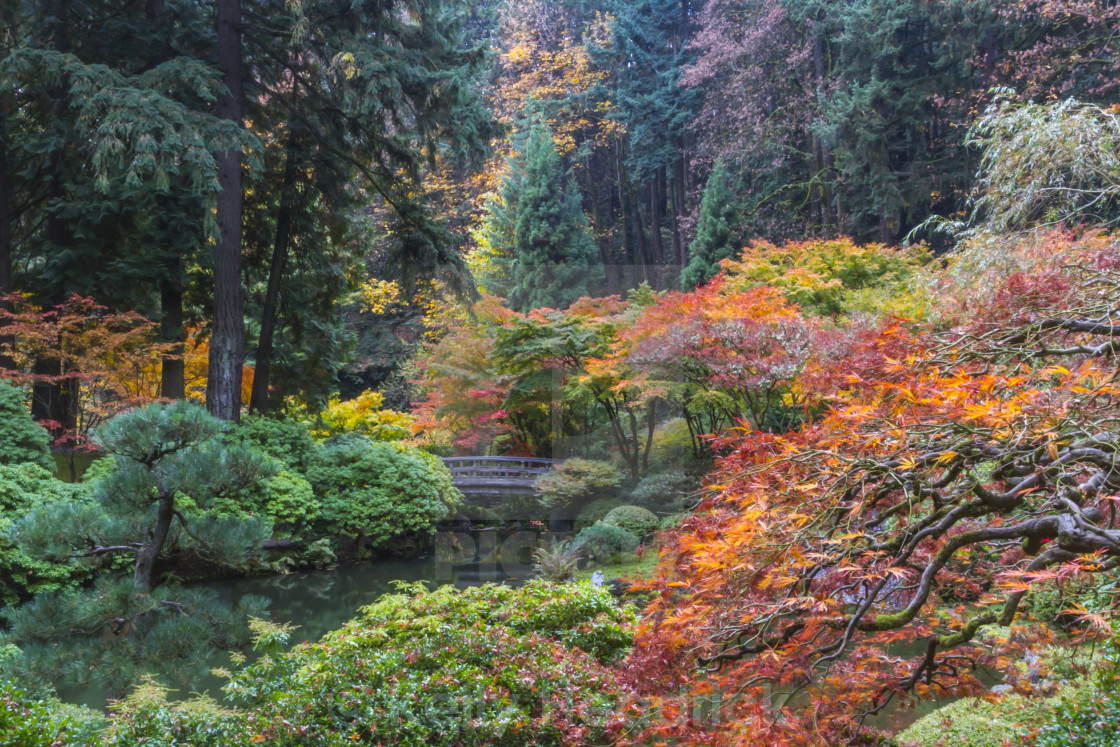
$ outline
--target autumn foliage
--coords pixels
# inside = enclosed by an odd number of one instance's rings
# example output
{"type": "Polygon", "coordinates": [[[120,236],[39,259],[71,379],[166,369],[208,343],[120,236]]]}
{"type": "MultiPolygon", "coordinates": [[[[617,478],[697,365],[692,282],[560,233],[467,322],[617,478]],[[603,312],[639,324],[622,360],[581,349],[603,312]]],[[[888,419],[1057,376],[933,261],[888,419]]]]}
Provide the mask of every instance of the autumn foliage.
{"type": "Polygon", "coordinates": [[[1024,693],[1033,687],[1018,661],[1026,650],[1057,639],[1053,628],[1033,621],[1034,598],[1053,590],[1064,600],[1068,643],[1092,638],[1108,630],[1105,617],[1080,607],[1074,590],[1096,577],[1110,578],[1120,563],[1120,538],[1115,505],[1120,488],[1115,414],[1120,388],[1116,371],[1120,247],[1099,237],[1073,253],[1056,251],[986,289],[969,289],[978,314],[940,331],[892,322],[852,338],[850,353],[832,360],[827,413],[799,428],[777,435],[746,426],[721,441],[729,450],[710,477],[709,496],[662,551],[662,577],[647,587],[656,594],[630,667],[649,698],[632,707],[632,743],[807,745],[869,743],[879,714],[915,700],[982,692],[981,671],[995,672],[1024,693]]]}
{"type": "Polygon", "coordinates": [[[135,312],[114,312],[90,298],[73,295],[65,303],[43,309],[17,294],[5,299],[0,309],[0,377],[16,384],[43,387],[66,400],[66,406],[56,409],[66,421],[50,423],[66,446],[83,446],[91,429],[111,415],[155,398],[158,394],[145,385],[151,371],[157,371],[161,355],[169,354],[171,346],[160,344],[157,338],[157,325],[135,312]]]}

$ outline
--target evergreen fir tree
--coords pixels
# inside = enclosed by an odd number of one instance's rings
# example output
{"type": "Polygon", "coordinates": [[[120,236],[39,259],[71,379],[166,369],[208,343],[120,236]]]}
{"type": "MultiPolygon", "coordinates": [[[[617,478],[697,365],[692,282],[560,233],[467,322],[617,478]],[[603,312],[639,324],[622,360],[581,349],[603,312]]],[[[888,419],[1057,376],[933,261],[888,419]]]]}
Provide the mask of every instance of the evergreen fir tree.
{"type": "Polygon", "coordinates": [[[563,168],[549,126],[539,122],[530,132],[526,148],[525,173],[517,203],[514,236],[514,260],[511,267],[509,301],[512,307],[523,311],[540,307],[565,308],[582,296],[591,295],[601,282],[602,269],[587,219],[583,212],[580,193],[563,168]]]}
{"type": "Polygon", "coordinates": [[[527,131],[519,126],[512,134],[513,151],[505,160],[505,169],[496,191],[483,196],[483,214],[481,222],[471,233],[474,248],[468,261],[474,279],[480,290],[507,298],[510,293],[510,278],[515,255],[515,237],[518,197],[524,185],[527,131]]]}
{"type": "Polygon", "coordinates": [[[696,236],[690,247],[690,259],[682,274],[681,287],[687,291],[709,280],[718,273],[720,260],[734,257],[739,247],[739,235],[740,205],[731,186],[731,178],[722,161],[714,169],[707,183],[701,205],[696,236]]]}

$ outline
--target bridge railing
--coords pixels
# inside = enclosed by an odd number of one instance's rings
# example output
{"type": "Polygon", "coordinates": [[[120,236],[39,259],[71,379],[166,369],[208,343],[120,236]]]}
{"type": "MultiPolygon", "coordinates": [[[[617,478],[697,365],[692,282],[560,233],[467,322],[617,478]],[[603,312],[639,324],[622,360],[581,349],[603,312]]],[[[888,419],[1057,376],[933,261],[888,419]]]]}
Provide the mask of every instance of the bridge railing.
{"type": "Polygon", "coordinates": [[[455,485],[484,484],[513,484],[524,485],[532,482],[538,477],[551,471],[560,460],[514,457],[450,457],[442,459],[451,473],[455,485]]]}

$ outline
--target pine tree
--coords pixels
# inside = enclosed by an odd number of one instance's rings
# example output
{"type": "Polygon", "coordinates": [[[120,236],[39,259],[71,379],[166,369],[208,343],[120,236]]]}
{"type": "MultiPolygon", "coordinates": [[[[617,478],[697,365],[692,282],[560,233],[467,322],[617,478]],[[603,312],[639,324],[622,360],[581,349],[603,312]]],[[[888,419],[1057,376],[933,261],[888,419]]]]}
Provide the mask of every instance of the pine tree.
{"type": "Polygon", "coordinates": [[[39,594],[32,601],[7,614],[10,627],[5,639],[22,647],[27,655],[16,673],[34,680],[66,677],[80,682],[98,680],[115,689],[135,679],[139,672],[200,660],[207,645],[235,646],[247,610],[222,610],[212,592],[179,589],[171,584],[157,585],[156,563],[175,549],[188,551],[229,568],[251,565],[272,528],[259,519],[243,516],[218,516],[211,508],[218,499],[239,495],[246,487],[274,473],[272,460],[242,445],[217,440],[225,425],[195,404],[181,400],[171,404],[153,404],[118,416],[104,425],[97,436],[116,467],[94,483],[89,495],[70,502],[38,504],[16,522],[12,534],[19,548],[30,557],[87,565],[105,558],[128,557],[132,566],[132,578],[103,572],[94,589],[67,589],[39,594]]]}
{"type": "Polygon", "coordinates": [[[690,259],[682,275],[682,288],[689,290],[705,282],[718,273],[720,261],[735,256],[739,243],[738,229],[741,209],[736,196],[731,187],[731,178],[722,161],[714,169],[707,183],[701,205],[696,236],[690,247],[690,259]]]}
{"type": "Polygon", "coordinates": [[[591,295],[601,283],[602,269],[587,219],[583,212],[580,193],[564,169],[554,144],[552,131],[546,124],[538,123],[531,129],[526,148],[525,173],[517,203],[514,237],[514,261],[511,269],[509,302],[513,308],[524,310],[542,307],[565,308],[582,296],[591,295]]]}

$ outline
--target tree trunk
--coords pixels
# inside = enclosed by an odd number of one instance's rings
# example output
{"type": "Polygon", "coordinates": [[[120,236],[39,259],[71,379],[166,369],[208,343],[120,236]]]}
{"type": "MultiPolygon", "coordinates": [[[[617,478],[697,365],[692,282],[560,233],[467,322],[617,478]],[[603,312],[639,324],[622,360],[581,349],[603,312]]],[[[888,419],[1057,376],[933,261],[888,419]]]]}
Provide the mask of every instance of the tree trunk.
{"type": "MultiPolygon", "coordinates": [[[[6,92],[0,92],[0,296],[6,297],[14,291],[12,275],[11,202],[12,189],[10,179],[8,152],[8,133],[7,122],[11,111],[6,92]]],[[[12,336],[0,333],[0,369],[14,369],[15,363],[12,357],[4,354],[3,350],[14,341],[12,336]]],[[[11,311],[11,305],[5,300],[0,300],[0,308],[11,311]]],[[[6,325],[0,321],[0,328],[6,325]]]]}
{"type": "MultiPolygon", "coordinates": [[[[618,194],[618,211],[620,227],[619,235],[622,264],[634,265],[634,260],[630,247],[627,205],[625,198],[625,189],[623,181],[621,144],[616,136],[615,141],[615,175],[618,194]]],[[[629,282],[625,277],[620,283],[625,284],[629,282]]]]}
{"type": "MultiPolygon", "coordinates": [[[[31,408],[34,419],[58,424],[51,429],[56,438],[72,423],[76,423],[76,413],[71,412],[77,400],[71,396],[66,385],[57,378],[51,382],[38,383],[33,386],[31,408]]],[[[49,197],[45,225],[46,244],[54,251],[67,248],[70,243],[70,232],[67,223],[60,215],[58,206],[65,198],[65,154],[62,148],[52,154],[52,171],[47,188],[49,197]]],[[[69,0],[59,0],[55,4],[53,43],[55,51],[65,53],[70,51],[70,40],[68,27],[70,6],[69,0]]],[[[62,81],[52,89],[54,115],[58,121],[64,121],[69,106],[67,89],[62,81]]],[[[61,363],[41,360],[33,363],[33,373],[55,377],[62,375],[61,363]]],[[[64,289],[54,288],[41,300],[44,309],[63,302],[64,289]]],[[[77,387],[77,382],[70,383],[77,387]]]]}
{"type": "MultiPolygon", "coordinates": [[[[678,160],[677,167],[677,175],[675,180],[676,192],[674,201],[675,215],[683,217],[688,213],[688,207],[686,203],[687,195],[685,154],[684,156],[685,138],[681,137],[681,155],[678,160]]],[[[688,247],[682,232],[678,237],[679,263],[683,271],[688,262],[688,247]]]]}
{"type": "Polygon", "coordinates": [[[289,248],[294,198],[294,189],[297,170],[297,145],[290,134],[286,150],[285,163],[272,257],[264,302],[255,365],[255,371],[249,408],[252,413],[262,413],[269,409],[270,367],[277,314],[278,297],[289,248]]]}
{"type": "Polygon", "coordinates": [[[8,110],[6,96],[0,93],[0,294],[5,296],[13,292],[12,277],[11,210],[11,186],[10,182],[7,141],[7,126],[8,110]]]}
{"type": "MultiPolygon", "coordinates": [[[[814,147],[813,158],[817,159],[819,150],[819,161],[814,176],[819,178],[819,213],[821,218],[823,237],[830,238],[833,234],[831,227],[831,199],[827,180],[831,175],[835,162],[833,151],[826,138],[818,138],[814,136],[814,147]]],[[[822,96],[825,89],[827,76],[824,43],[820,35],[814,34],[812,46],[814,71],[818,96],[822,96]]]]}
{"type": "Polygon", "coordinates": [[[153,587],[153,576],[155,564],[166,540],[174,515],[173,496],[162,496],[159,501],[156,524],[151,533],[149,541],[137,554],[134,576],[134,590],[140,593],[149,593],[153,587]]]}
{"type": "MultiPolygon", "coordinates": [[[[241,154],[236,148],[217,154],[216,159],[220,189],[217,200],[217,224],[219,233],[215,255],[214,325],[209,351],[206,403],[210,413],[223,420],[238,421],[240,414],[244,335],[243,293],[241,273],[242,199],[241,172],[241,154]]],[[[227,91],[218,98],[217,115],[242,127],[242,87],[240,30],[241,16],[240,0],[218,0],[217,17],[217,59],[227,91]]]]}
{"type": "Polygon", "coordinates": [[[665,259],[663,242],[661,232],[661,226],[662,204],[661,200],[663,180],[663,172],[659,172],[659,177],[651,181],[649,190],[650,198],[650,225],[653,248],[653,261],[658,265],[663,264],[665,259]]]}
{"type": "Polygon", "coordinates": [[[160,334],[163,341],[175,343],[170,353],[163,357],[161,374],[160,397],[172,399],[185,399],[185,370],[183,337],[184,333],[183,289],[181,275],[181,259],[177,254],[168,259],[167,276],[161,282],[160,290],[161,306],[160,334]]]}
{"type": "Polygon", "coordinates": [[[649,457],[652,446],[657,420],[657,415],[656,400],[651,399],[647,406],[647,430],[645,442],[642,451],[642,471],[648,471],[649,467],[649,457]]]}

